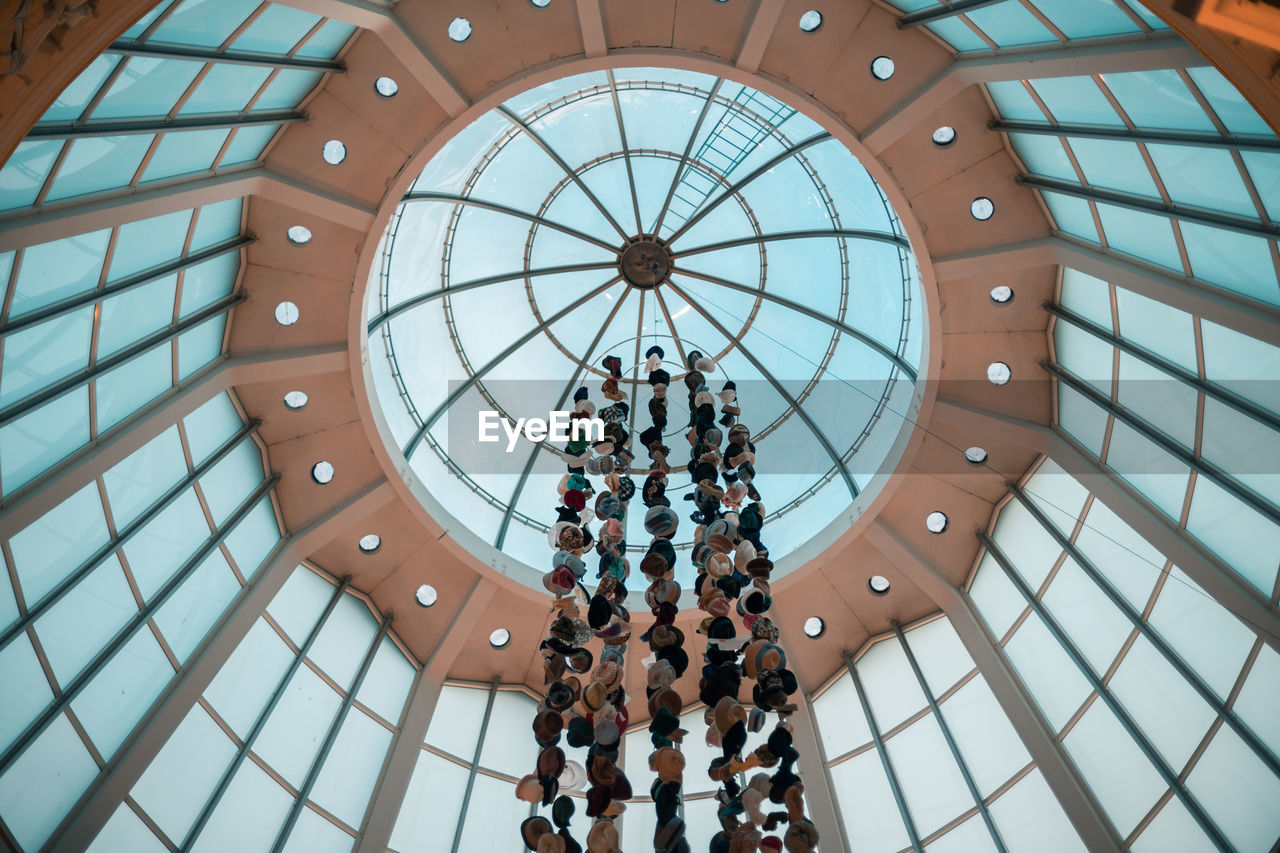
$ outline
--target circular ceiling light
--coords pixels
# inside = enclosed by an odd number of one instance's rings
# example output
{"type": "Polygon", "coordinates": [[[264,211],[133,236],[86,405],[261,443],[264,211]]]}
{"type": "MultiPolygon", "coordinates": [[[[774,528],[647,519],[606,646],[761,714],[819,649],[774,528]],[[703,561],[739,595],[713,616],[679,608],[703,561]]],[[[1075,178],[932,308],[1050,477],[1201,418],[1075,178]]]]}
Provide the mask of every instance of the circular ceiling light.
{"type": "Polygon", "coordinates": [[[927,530],[931,533],[936,534],[940,534],[946,530],[949,522],[948,518],[942,511],[933,511],[926,516],[925,525],[927,530]]]}
{"type": "Polygon", "coordinates": [[[315,482],[319,484],[327,484],[331,482],[334,476],[335,471],[333,465],[327,461],[320,461],[315,464],[312,469],[312,477],[315,482]]]}
{"type": "Polygon", "coordinates": [[[304,226],[300,225],[295,225],[287,229],[287,237],[290,242],[296,245],[307,245],[312,239],[312,232],[304,226]]]}
{"type": "Polygon", "coordinates": [[[1005,363],[996,361],[990,364],[987,369],[987,377],[990,383],[997,386],[1002,386],[1008,383],[1011,378],[1011,368],[1005,363]]]}
{"type": "Polygon", "coordinates": [[[376,93],[383,98],[390,98],[395,96],[398,92],[398,84],[393,78],[385,76],[380,76],[375,80],[374,87],[376,93]]]}
{"type": "Polygon", "coordinates": [[[990,198],[986,197],[977,197],[972,201],[970,209],[972,217],[979,221],[985,221],[990,219],[994,213],[994,204],[990,198]]]}
{"type": "Polygon", "coordinates": [[[300,313],[297,305],[290,301],[282,301],[276,307],[274,311],[274,315],[278,324],[282,326],[291,326],[297,323],[300,317],[300,313]]]}
{"type": "Polygon", "coordinates": [[[322,148],[322,156],[325,162],[331,165],[337,165],[341,163],[346,159],[347,151],[345,144],[339,140],[334,139],[326,142],[322,148]]]}
{"type": "Polygon", "coordinates": [[[870,68],[872,75],[878,80],[884,81],[889,79],[893,76],[896,67],[894,62],[889,56],[879,56],[872,61],[870,68]]]}
{"type": "Polygon", "coordinates": [[[977,465],[985,463],[988,457],[987,451],[983,448],[979,446],[974,446],[967,448],[964,454],[967,462],[977,465]]]}
{"type": "Polygon", "coordinates": [[[940,147],[948,146],[955,141],[956,133],[954,127],[944,125],[936,128],[931,137],[934,144],[940,147]]]}
{"type": "Polygon", "coordinates": [[[297,410],[302,408],[307,405],[309,399],[307,394],[301,391],[295,390],[286,393],[283,398],[284,405],[290,409],[297,410]]]}
{"type": "Polygon", "coordinates": [[[448,35],[451,40],[459,43],[464,42],[470,38],[472,34],[472,27],[471,23],[467,18],[459,17],[452,20],[448,28],[448,35]]]}
{"type": "Polygon", "coordinates": [[[877,574],[870,577],[868,581],[868,586],[872,593],[879,595],[883,595],[887,594],[890,588],[890,583],[888,579],[882,575],[877,574]]]}
{"type": "Polygon", "coordinates": [[[825,622],[819,617],[814,616],[807,618],[803,626],[803,630],[806,636],[810,638],[818,638],[825,632],[825,622]]]}
{"type": "Polygon", "coordinates": [[[816,10],[808,10],[801,15],[798,23],[799,27],[803,32],[810,33],[817,31],[822,26],[823,18],[820,12],[816,10]]]}
{"type": "Polygon", "coordinates": [[[428,584],[423,584],[416,589],[415,594],[415,600],[418,605],[425,608],[433,606],[437,601],[438,597],[437,590],[432,586],[428,584]]]}
{"type": "Polygon", "coordinates": [[[361,551],[365,553],[373,553],[380,549],[382,543],[381,538],[378,534],[370,534],[363,535],[358,541],[358,546],[361,551]]]}
{"type": "Polygon", "coordinates": [[[531,5],[535,6],[537,8],[545,8],[550,5],[550,0],[530,0],[531,5]]]}
{"type": "Polygon", "coordinates": [[[1011,301],[1014,295],[1014,291],[1008,286],[1004,285],[1000,285],[993,288],[990,292],[990,297],[992,301],[998,304],[1005,304],[1011,301]]]}
{"type": "Polygon", "coordinates": [[[496,649],[501,649],[508,645],[511,639],[510,632],[504,628],[500,628],[493,631],[489,637],[489,642],[492,647],[496,649]]]}

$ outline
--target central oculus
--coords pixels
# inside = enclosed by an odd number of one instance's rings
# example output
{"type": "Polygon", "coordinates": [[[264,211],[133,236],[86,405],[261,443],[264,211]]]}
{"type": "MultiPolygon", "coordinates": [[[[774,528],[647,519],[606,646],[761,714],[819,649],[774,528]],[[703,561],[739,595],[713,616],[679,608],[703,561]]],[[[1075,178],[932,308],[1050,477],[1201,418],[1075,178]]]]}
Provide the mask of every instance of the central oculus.
{"type": "Polygon", "coordinates": [[[644,290],[652,290],[667,279],[673,267],[673,256],[666,242],[659,238],[642,235],[631,239],[620,249],[618,257],[618,271],[631,286],[644,290]]]}

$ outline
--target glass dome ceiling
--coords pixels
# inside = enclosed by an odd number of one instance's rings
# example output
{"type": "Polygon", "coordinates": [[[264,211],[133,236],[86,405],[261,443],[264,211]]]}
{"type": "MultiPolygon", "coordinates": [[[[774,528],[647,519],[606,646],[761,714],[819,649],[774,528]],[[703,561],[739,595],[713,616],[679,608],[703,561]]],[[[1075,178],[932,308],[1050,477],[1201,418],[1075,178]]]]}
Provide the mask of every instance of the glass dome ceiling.
{"type": "MultiPolygon", "coordinates": [[[[703,74],[654,67],[577,74],[519,94],[475,121],[437,152],[409,190],[387,228],[367,311],[375,394],[399,450],[442,508],[509,557],[538,567],[546,560],[546,533],[565,465],[548,443],[514,442],[478,443],[477,413],[491,409],[513,422],[572,407],[573,391],[585,384],[598,407],[605,355],[619,356],[633,436],[648,425],[645,353],[653,344],[662,347],[677,395],[691,350],[713,356],[720,366],[707,380],[715,393],[730,379],[758,447],[757,484],[768,512],[764,539],[776,556],[785,555],[828,527],[840,533],[857,514],[851,503],[897,461],[890,456],[910,408],[921,359],[921,305],[917,265],[898,217],[879,186],[850,151],[799,110],[751,87],[703,74]],[[622,252],[639,243],[650,258],[644,270],[623,264],[622,252]]],[[[690,484],[681,470],[687,425],[674,407],[667,435],[673,467],[668,492],[678,510],[690,484]]],[[[643,478],[648,456],[636,442],[632,478],[643,478]]],[[[634,519],[631,542],[648,538],[634,519]]]]}

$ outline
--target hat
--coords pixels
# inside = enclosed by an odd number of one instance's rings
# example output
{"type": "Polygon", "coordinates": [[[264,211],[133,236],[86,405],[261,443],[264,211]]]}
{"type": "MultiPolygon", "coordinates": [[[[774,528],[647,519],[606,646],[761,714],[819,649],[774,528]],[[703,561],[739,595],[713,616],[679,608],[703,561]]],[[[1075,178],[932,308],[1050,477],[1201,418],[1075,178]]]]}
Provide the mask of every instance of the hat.
{"type": "Polygon", "coordinates": [[[590,650],[583,648],[575,648],[565,654],[566,664],[571,671],[581,674],[591,670],[594,663],[594,658],[590,650]]]}
{"type": "Polygon", "coordinates": [[[649,698],[648,705],[651,716],[655,716],[661,708],[665,708],[677,717],[683,708],[683,702],[678,693],[669,687],[656,692],[649,698]]]}
{"type": "Polygon", "coordinates": [[[820,839],[816,827],[808,820],[790,822],[784,837],[784,844],[788,853],[813,853],[820,839]]]}
{"type": "Polygon", "coordinates": [[[593,630],[597,630],[605,626],[613,615],[614,611],[612,607],[603,595],[597,594],[591,598],[588,610],[588,624],[593,630]]]}
{"type": "Polygon", "coordinates": [[[536,851],[539,840],[542,836],[554,832],[551,823],[543,816],[534,816],[525,819],[521,824],[520,831],[522,840],[529,851],[536,851]]]}
{"type": "Polygon", "coordinates": [[[537,714],[534,719],[532,725],[535,738],[540,745],[547,746],[553,745],[558,742],[563,728],[563,719],[557,711],[548,709],[537,714]]]}
{"type": "Polygon", "coordinates": [[[673,784],[681,784],[684,769],[686,764],[685,757],[680,750],[673,747],[661,747],[649,755],[649,766],[651,771],[655,772],[661,781],[673,784]]]}
{"type": "MultiPolygon", "coordinates": [[[[565,768],[559,778],[560,789],[564,791],[575,791],[581,788],[587,781],[586,771],[581,763],[570,758],[565,764],[565,768]]],[[[575,719],[581,719],[585,722],[585,718],[575,717],[575,719]]],[[[571,741],[570,746],[576,748],[571,741]]]]}
{"type": "Polygon", "coordinates": [[[688,732],[680,727],[679,717],[666,707],[660,707],[651,720],[648,728],[651,734],[662,737],[674,742],[679,742],[688,732]]]}
{"type": "Polygon", "coordinates": [[[595,740],[591,723],[585,717],[576,715],[571,718],[567,728],[566,741],[571,748],[589,747],[595,740]]]}
{"type": "Polygon", "coordinates": [[[516,794],[517,798],[525,802],[536,804],[541,802],[543,794],[543,789],[540,781],[537,775],[530,774],[523,777],[517,782],[516,789],[516,794]]]}
{"type": "Polygon", "coordinates": [[[654,536],[664,538],[670,538],[677,531],[679,519],[674,510],[667,506],[657,505],[649,508],[646,513],[644,523],[645,531],[654,536]]]}
{"type": "Polygon", "coordinates": [[[619,853],[619,834],[612,821],[607,820],[597,820],[589,832],[587,838],[587,848],[590,853],[619,853]]]}
{"type": "Polygon", "coordinates": [[[648,667],[646,676],[648,688],[655,691],[670,687],[677,678],[677,674],[669,661],[657,661],[648,667]]]}
{"type": "Polygon", "coordinates": [[[546,701],[549,708],[555,711],[560,712],[567,710],[576,702],[580,694],[580,683],[577,678],[572,677],[563,681],[559,680],[552,683],[547,694],[546,701]]]}
{"type": "Polygon", "coordinates": [[[651,551],[642,558],[639,566],[641,571],[646,577],[659,581],[672,578],[671,567],[665,558],[660,554],[651,551]]]}
{"type": "Polygon", "coordinates": [[[719,578],[724,577],[732,573],[734,568],[732,559],[726,553],[718,551],[712,551],[705,559],[707,574],[713,578],[719,578]]]}

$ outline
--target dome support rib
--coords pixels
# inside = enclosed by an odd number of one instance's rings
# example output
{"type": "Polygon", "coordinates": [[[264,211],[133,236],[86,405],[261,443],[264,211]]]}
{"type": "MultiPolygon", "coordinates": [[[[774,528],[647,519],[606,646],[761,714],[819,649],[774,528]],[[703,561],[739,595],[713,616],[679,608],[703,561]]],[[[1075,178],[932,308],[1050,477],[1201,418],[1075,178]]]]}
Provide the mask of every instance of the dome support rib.
{"type": "Polygon", "coordinates": [[[688,167],[689,160],[699,133],[706,117],[724,81],[719,77],[713,86],[704,103],[673,176],[672,181],[652,230],[655,236],[659,233],[683,174],[688,167]]]}
{"type": "Polygon", "coordinates": [[[582,231],[511,207],[473,197],[434,192],[415,191],[405,194],[402,198],[402,202],[426,201],[436,201],[464,205],[501,213],[522,219],[573,236],[597,246],[611,253],[616,252],[616,246],[608,243],[582,231]]]}

